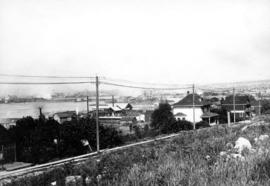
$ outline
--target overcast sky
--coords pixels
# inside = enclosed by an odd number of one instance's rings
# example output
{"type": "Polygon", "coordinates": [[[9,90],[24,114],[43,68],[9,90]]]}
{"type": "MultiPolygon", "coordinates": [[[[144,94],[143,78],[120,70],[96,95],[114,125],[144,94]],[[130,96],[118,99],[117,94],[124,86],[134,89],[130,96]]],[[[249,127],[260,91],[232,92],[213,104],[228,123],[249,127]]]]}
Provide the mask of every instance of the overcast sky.
{"type": "Polygon", "coordinates": [[[39,75],[98,75],[143,82],[155,82],[183,84],[188,83],[208,83],[253,80],[270,79],[270,0],[149,0],[65,0],[0,0],[0,73],[39,75]]]}

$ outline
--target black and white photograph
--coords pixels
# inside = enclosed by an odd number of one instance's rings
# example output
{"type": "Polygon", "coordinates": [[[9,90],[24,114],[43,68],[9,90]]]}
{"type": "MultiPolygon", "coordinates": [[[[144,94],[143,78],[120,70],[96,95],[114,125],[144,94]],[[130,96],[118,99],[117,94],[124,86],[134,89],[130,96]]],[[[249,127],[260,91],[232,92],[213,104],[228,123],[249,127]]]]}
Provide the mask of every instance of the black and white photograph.
{"type": "Polygon", "coordinates": [[[0,186],[270,186],[270,0],[0,0],[0,186]]]}

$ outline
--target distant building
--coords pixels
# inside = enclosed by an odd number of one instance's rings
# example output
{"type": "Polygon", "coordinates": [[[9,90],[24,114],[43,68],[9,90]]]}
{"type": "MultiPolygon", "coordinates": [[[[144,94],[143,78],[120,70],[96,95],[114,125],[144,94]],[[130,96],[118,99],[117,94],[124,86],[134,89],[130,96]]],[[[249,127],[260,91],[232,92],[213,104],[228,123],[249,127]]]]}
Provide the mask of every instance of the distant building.
{"type": "Polygon", "coordinates": [[[11,128],[12,126],[16,126],[16,121],[19,119],[17,118],[4,118],[6,119],[1,119],[0,121],[0,125],[1,125],[7,129],[11,128]]]}
{"type": "Polygon", "coordinates": [[[59,112],[54,114],[53,116],[54,120],[58,121],[60,124],[64,123],[66,121],[71,121],[73,117],[76,117],[76,111],[66,111],[64,112],[59,112]]]}
{"type": "Polygon", "coordinates": [[[144,112],[145,116],[145,122],[151,122],[151,118],[153,111],[154,110],[147,110],[144,112]]]}

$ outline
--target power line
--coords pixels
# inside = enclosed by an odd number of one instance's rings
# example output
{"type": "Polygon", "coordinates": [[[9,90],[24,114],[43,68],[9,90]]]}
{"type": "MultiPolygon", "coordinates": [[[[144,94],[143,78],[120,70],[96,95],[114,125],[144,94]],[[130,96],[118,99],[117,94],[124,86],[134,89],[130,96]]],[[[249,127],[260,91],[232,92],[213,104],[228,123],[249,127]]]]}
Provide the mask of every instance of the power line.
{"type": "Polygon", "coordinates": [[[61,79],[93,79],[96,77],[86,76],[46,76],[30,75],[26,75],[10,74],[0,74],[0,76],[5,77],[18,77],[33,78],[46,78],[61,79]]]}
{"type": "Polygon", "coordinates": [[[95,82],[90,81],[86,81],[84,82],[0,82],[0,84],[5,85],[48,85],[63,84],[87,84],[92,83],[94,84],[95,82]]]}
{"type": "Polygon", "coordinates": [[[106,85],[110,85],[115,86],[129,88],[140,89],[155,90],[184,90],[192,88],[193,87],[184,87],[178,88],[180,87],[174,88],[170,88],[154,87],[148,87],[138,86],[126,85],[114,83],[106,82],[102,81],[101,83],[106,85]]]}
{"type": "MultiPolygon", "coordinates": [[[[104,79],[110,81],[111,81],[119,83],[119,82],[122,83],[127,83],[141,85],[147,85],[145,86],[150,85],[169,86],[179,86],[179,84],[173,84],[157,83],[142,82],[138,82],[127,80],[113,78],[109,78],[105,77],[104,79]]],[[[189,87],[193,86],[188,84],[185,86],[191,86],[189,87]]]]}

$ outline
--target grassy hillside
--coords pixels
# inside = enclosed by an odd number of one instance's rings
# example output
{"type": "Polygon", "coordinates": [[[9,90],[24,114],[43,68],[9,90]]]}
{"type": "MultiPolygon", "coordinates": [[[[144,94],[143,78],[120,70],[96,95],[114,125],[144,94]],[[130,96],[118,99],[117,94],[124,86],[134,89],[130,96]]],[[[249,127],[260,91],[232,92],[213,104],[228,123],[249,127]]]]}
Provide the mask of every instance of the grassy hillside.
{"type": "Polygon", "coordinates": [[[129,149],[118,152],[107,154],[103,154],[102,158],[98,160],[91,159],[87,162],[81,165],[73,166],[68,165],[39,175],[17,180],[13,180],[9,185],[47,185],[53,181],[57,181],[57,185],[65,185],[64,177],[68,175],[79,175],[83,177],[78,179],[76,183],[70,185],[214,185],[269,185],[270,177],[270,156],[268,152],[270,145],[270,140],[259,144],[255,143],[254,138],[262,134],[270,134],[269,118],[265,117],[257,118],[257,119],[244,130],[244,125],[242,124],[232,128],[228,128],[225,126],[220,126],[194,131],[181,132],[180,136],[172,139],[129,149]],[[243,160],[231,158],[227,159],[220,156],[220,151],[228,151],[229,147],[228,143],[234,143],[240,136],[249,139],[254,149],[253,153],[245,150],[242,154],[244,158],[243,160]]]}

